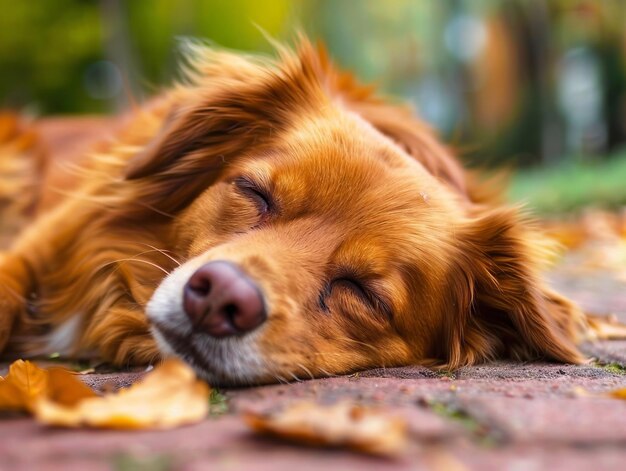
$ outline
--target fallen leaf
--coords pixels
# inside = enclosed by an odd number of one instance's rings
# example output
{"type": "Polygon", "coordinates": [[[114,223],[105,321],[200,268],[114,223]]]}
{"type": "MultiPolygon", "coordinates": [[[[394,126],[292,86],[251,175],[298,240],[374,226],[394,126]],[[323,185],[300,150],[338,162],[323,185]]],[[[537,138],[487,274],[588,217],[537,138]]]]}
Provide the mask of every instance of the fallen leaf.
{"type": "Polygon", "coordinates": [[[203,419],[208,414],[210,388],[204,382],[197,380],[193,370],[183,362],[171,359],[164,362],[138,382],[128,388],[100,397],[90,397],[79,399],[57,396],[56,400],[52,397],[42,397],[35,403],[35,416],[40,422],[51,425],[70,427],[88,426],[92,427],[126,429],[153,428],[169,428],[203,419]]]}
{"type": "Polygon", "coordinates": [[[347,402],[341,402],[331,406],[322,406],[314,403],[302,402],[293,405],[277,413],[267,414],[249,411],[244,414],[244,418],[250,427],[257,432],[299,443],[321,446],[344,447],[376,455],[395,456],[401,453],[407,447],[407,426],[405,421],[399,418],[390,416],[380,410],[358,406],[347,402]]]}
{"type": "Polygon", "coordinates": [[[21,410],[25,409],[25,405],[22,399],[21,393],[17,387],[9,381],[4,379],[0,379],[0,410],[21,410]]]}
{"type": "Polygon", "coordinates": [[[608,392],[608,394],[612,397],[619,399],[626,400],[626,388],[622,388],[620,389],[608,392]]]}
{"type": "Polygon", "coordinates": [[[46,392],[46,398],[63,406],[73,406],[84,399],[94,397],[98,395],[89,387],[77,378],[78,373],[74,373],[63,368],[53,367],[48,370],[48,388],[46,392]]]}
{"type": "Polygon", "coordinates": [[[48,387],[49,373],[45,370],[38,367],[29,361],[17,360],[10,365],[8,375],[4,378],[0,378],[0,409],[7,409],[32,411],[33,405],[37,398],[46,392],[48,387]]]}

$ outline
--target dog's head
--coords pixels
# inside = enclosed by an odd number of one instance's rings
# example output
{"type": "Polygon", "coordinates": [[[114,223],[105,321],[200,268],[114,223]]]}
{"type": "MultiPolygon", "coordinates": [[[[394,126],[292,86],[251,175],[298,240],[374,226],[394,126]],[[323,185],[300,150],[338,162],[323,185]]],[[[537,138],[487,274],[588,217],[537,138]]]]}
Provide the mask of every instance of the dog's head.
{"type": "Polygon", "coordinates": [[[184,256],[183,264],[163,280],[146,308],[160,347],[185,359],[211,382],[222,384],[247,384],[342,373],[368,367],[423,363],[456,367],[508,353],[520,357],[542,356],[565,361],[581,360],[571,341],[573,325],[569,320],[573,307],[541,287],[535,272],[536,254],[527,230],[513,210],[480,207],[469,197],[462,168],[407,110],[385,102],[334,69],[322,54],[304,40],[297,54],[283,53],[280,62],[261,61],[221,52],[203,50],[196,55],[192,84],[175,91],[172,109],[160,133],[130,165],[125,179],[134,185],[142,206],[175,215],[172,230],[173,249],[184,256]]]}

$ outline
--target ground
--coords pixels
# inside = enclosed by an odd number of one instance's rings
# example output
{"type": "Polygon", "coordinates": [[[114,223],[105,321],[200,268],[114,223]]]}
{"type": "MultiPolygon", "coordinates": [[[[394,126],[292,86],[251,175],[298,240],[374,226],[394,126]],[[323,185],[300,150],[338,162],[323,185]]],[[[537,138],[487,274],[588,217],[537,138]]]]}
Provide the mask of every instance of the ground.
{"type": "MultiPolygon", "coordinates": [[[[4,418],[0,423],[0,470],[184,470],[318,470],[327,467],[335,469],[462,470],[468,469],[526,471],[543,469],[556,470],[622,470],[626,461],[626,401],[611,398],[603,393],[626,386],[626,340],[585,345],[583,349],[595,359],[589,365],[577,366],[546,363],[520,363],[504,362],[461,369],[451,375],[442,375],[420,367],[377,369],[349,376],[306,381],[298,383],[225,391],[227,412],[209,418],[198,424],[168,431],[139,431],[65,430],[44,427],[25,417],[4,418]],[[404,417],[410,425],[411,446],[405,455],[396,459],[373,458],[348,451],[307,448],[253,435],[241,419],[240,412],[246,409],[273,410],[295,400],[306,399],[329,404],[343,397],[366,404],[379,404],[404,417]]],[[[626,323],[626,282],[608,271],[572,270],[573,258],[549,274],[552,284],[592,312],[613,312],[626,323]]],[[[139,378],[142,373],[85,374],[85,381],[96,390],[127,385],[139,378]]]]}

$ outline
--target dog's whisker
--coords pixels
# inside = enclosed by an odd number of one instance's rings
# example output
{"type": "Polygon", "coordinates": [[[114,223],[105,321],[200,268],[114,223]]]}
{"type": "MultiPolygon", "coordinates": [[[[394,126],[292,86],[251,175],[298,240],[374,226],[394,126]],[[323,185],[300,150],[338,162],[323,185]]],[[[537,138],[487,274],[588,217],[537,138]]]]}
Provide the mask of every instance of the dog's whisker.
{"type": "Polygon", "coordinates": [[[154,253],[155,252],[159,253],[163,255],[171,260],[179,266],[181,265],[181,263],[171,256],[165,253],[160,249],[153,247],[148,244],[141,244],[152,248],[152,250],[149,250],[143,251],[134,255],[134,257],[136,257],[150,253],[154,253]]]}
{"type": "Polygon", "coordinates": [[[172,252],[164,249],[160,249],[149,244],[146,243],[142,244],[153,249],[153,251],[157,251],[159,252],[171,260],[179,266],[181,265],[181,262],[179,261],[175,258],[167,253],[168,252],[172,252]]]}
{"type": "Polygon", "coordinates": [[[276,372],[276,369],[279,365],[269,362],[264,358],[262,362],[263,368],[267,371],[269,375],[280,383],[285,384],[290,383],[287,379],[276,372]]]}
{"type": "Polygon", "coordinates": [[[99,270],[113,264],[118,264],[121,262],[138,262],[147,264],[162,271],[164,274],[168,275],[171,273],[159,265],[155,263],[145,260],[133,258],[120,258],[122,259],[117,259],[106,263],[99,266],[96,270],[99,270]]]}
{"type": "Polygon", "coordinates": [[[314,379],[314,376],[312,372],[301,363],[298,363],[297,366],[302,369],[309,375],[311,379],[314,379]]]}
{"type": "Polygon", "coordinates": [[[280,383],[283,384],[288,384],[289,382],[287,379],[280,375],[273,373],[270,375],[280,383]]]}
{"type": "Polygon", "coordinates": [[[291,372],[289,372],[289,374],[296,382],[300,382],[302,381],[298,376],[291,372]]]}

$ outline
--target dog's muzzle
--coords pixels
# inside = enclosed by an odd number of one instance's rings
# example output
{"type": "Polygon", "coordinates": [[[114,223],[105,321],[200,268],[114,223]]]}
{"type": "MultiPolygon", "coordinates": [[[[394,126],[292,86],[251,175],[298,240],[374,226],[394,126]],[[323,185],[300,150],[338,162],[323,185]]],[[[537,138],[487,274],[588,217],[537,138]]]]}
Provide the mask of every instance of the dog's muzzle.
{"type": "Polygon", "coordinates": [[[203,265],[194,272],[183,288],[183,308],[195,332],[203,333],[215,338],[221,338],[244,334],[252,331],[265,322],[267,315],[262,294],[258,286],[234,265],[224,261],[213,261],[203,265]]]}

